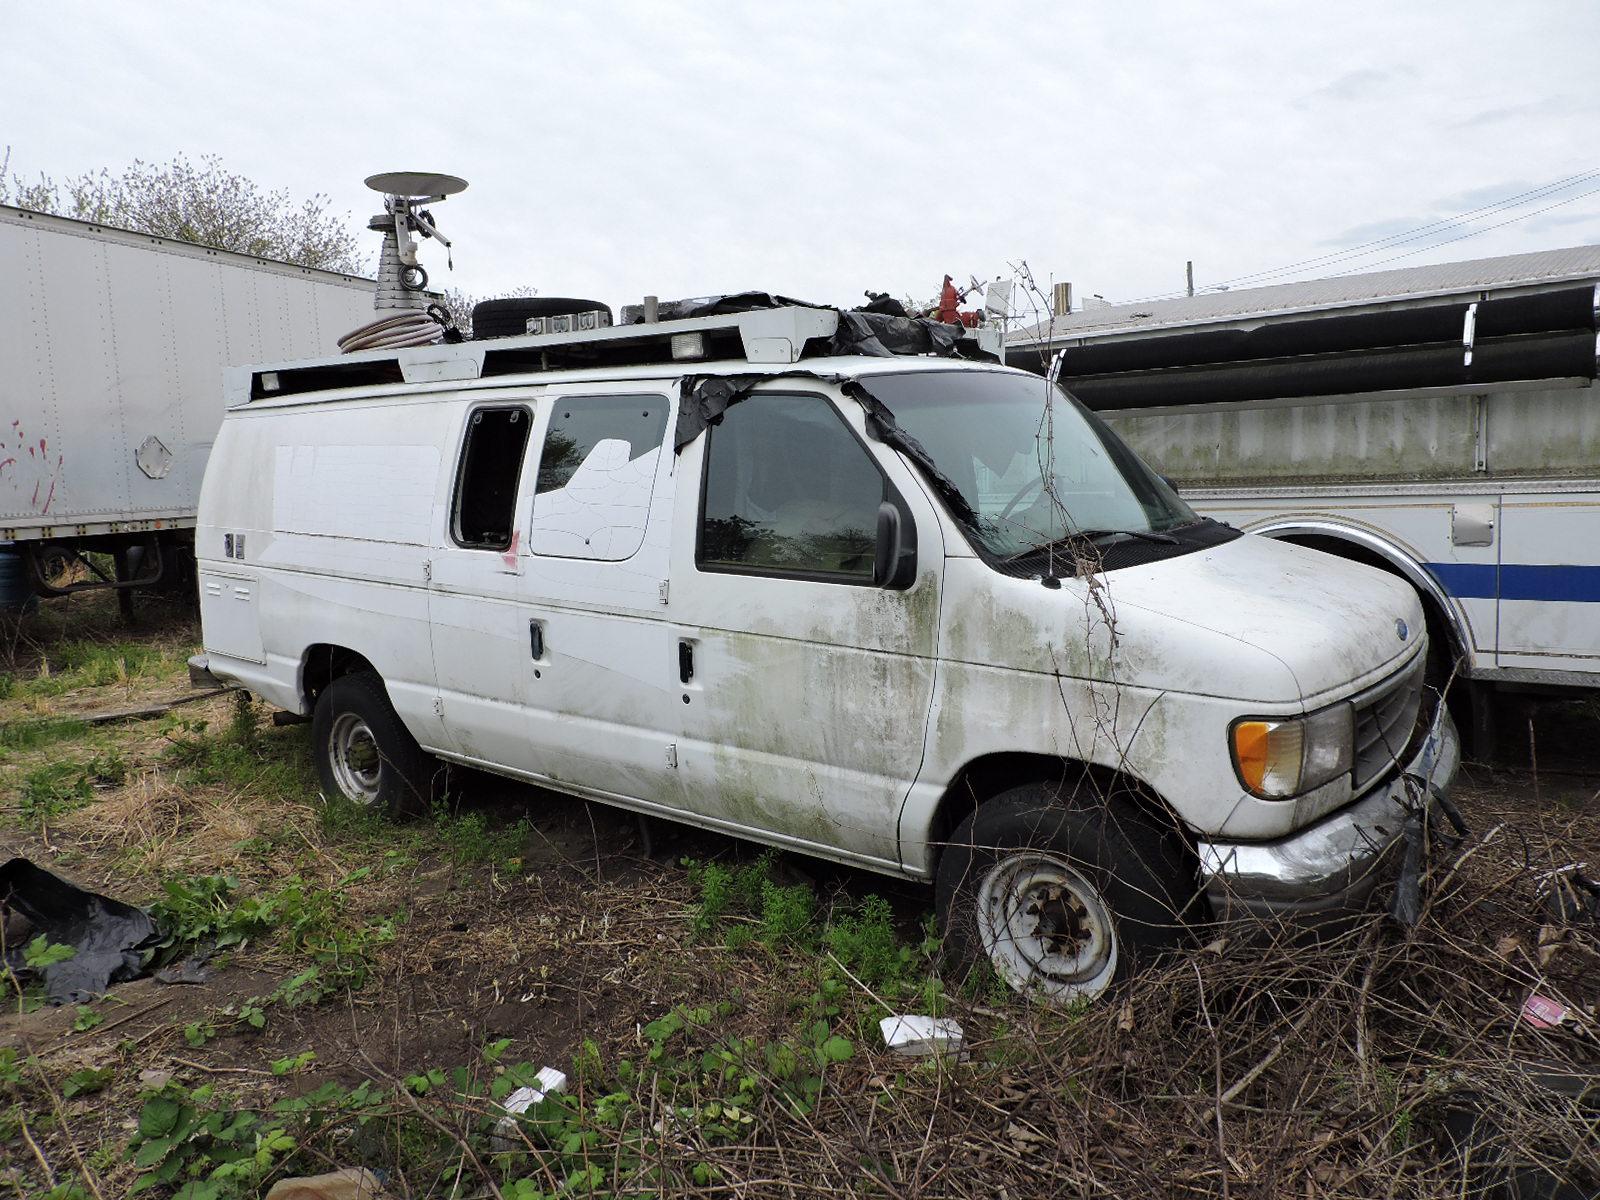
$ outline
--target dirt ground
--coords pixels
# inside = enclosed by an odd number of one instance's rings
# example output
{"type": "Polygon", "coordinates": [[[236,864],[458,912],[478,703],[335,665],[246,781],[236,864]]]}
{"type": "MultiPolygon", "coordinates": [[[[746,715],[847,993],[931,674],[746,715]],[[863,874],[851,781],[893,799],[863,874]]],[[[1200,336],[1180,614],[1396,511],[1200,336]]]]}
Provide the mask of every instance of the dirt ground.
{"type": "MultiPolygon", "coordinates": [[[[1479,1096],[1521,1062],[1599,1063],[1600,944],[1593,926],[1553,919],[1538,898],[1545,874],[1578,861],[1600,875],[1600,711],[1591,702],[1528,709],[1539,770],[1522,761],[1467,765],[1456,796],[1472,835],[1435,862],[1436,898],[1422,927],[1407,934],[1378,917],[1332,948],[1259,951],[1213,943],[1087,1013],[1053,1014],[996,992],[929,991],[928,890],[801,859],[770,860],[751,915],[716,916],[699,863],[751,864],[759,852],[740,843],[468,772],[434,817],[396,828],[328,807],[317,794],[305,725],[273,726],[266,711],[224,694],[193,701],[184,666],[198,633],[186,610],[149,601],[130,630],[103,599],[70,598],[0,631],[0,860],[25,856],[83,886],[143,906],[167,897],[203,946],[222,941],[198,983],[124,982],[90,1005],[53,1007],[13,982],[0,1023],[0,1195],[122,1196],[149,1166],[132,1161],[153,1097],[249,1112],[374,1082],[391,1095],[383,1152],[295,1116],[293,1152],[257,1138],[255,1166],[204,1191],[223,1140],[197,1141],[183,1172],[151,1195],[250,1196],[284,1173],[362,1162],[385,1169],[393,1196],[616,1194],[1109,1195],[1459,1195],[1509,1179],[1462,1163],[1447,1097],[1479,1096]],[[662,1158],[647,1182],[624,1185],[621,1165],[576,1184],[534,1154],[547,1182],[521,1190],[517,1161],[489,1162],[482,1111],[436,1101],[455,1067],[494,1077],[509,1062],[554,1066],[631,1104],[643,1142],[596,1107],[583,1112],[614,1165],[647,1141],[662,1158]],[[747,1087],[755,1121],[664,1150],[675,1121],[628,1063],[673,1063],[674,1048],[803,1044],[816,1016],[850,1047],[800,1104],[747,1087]],[[927,995],[966,1026],[974,1062],[911,1072],[872,1036],[888,1006],[830,931],[871,906],[884,898],[901,955],[882,977],[895,1000],[927,995]],[[1572,1014],[1557,1029],[1535,1030],[1518,1011],[1530,992],[1560,999],[1572,1014]],[[811,933],[780,930],[783,896],[815,896],[811,933]],[[161,715],[89,725],[65,719],[181,701],[161,715]],[[650,1026],[671,1013],[710,1013],[702,1028],[663,1037],[650,1026]],[[257,921],[243,902],[257,897],[277,907],[257,921]]],[[[1600,1142],[1577,1105],[1535,1098],[1509,1105],[1537,1125],[1510,1139],[1525,1159],[1560,1161],[1573,1196],[1600,1182],[1600,1142]]]]}

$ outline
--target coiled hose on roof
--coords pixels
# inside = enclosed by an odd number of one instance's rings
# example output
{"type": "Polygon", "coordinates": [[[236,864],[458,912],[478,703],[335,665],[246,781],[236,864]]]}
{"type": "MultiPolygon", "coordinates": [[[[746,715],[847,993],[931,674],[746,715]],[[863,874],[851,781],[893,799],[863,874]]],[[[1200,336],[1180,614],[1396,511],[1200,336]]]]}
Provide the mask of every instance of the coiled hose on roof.
{"type": "Polygon", "coordinates": [[[443,341],[449,323],[447,314],[437,304],[421,310],[413,309],[393,311],[353,330],[338,339],[339,350],[343,353],[377,349],[392,349],[432,345],[443,341]]]}

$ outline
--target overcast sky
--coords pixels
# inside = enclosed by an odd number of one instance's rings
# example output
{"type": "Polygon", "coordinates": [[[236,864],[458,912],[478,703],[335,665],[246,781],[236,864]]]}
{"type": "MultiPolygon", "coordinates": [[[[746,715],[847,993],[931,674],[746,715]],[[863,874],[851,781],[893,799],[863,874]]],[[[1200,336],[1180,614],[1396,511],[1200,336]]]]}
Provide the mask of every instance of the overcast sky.
{"type": "MultiPolygon", "coordinates": [[[[8,4],[0,65],[6,100],[0,138],[25,176],[212,153],[265,186],[326,192],[359,223],[374,210],[361,178],[382,169],[438,170],[465,176],[471,188],[435,212],[457,244],[453,276],[435,246],[423,252],[435,284],[487,295],[520,284],[613,302],[755,288],[850,304],[867,288],[930,297],[944,272],[988,278],[1025,258],[1038,276],[1121,301],[1181,289],[1188,258],[1201,286],[1334,253],[1600,167],[1600,15],[1593,1],[1398,3],[792,3],[330,4],[79,4],[8,4]]],[[[1341,272],[1508,219],[1510,225],[1386,264],[1410,265],[1600,241],[1600,193],[1518,220],[1519,215],[1600,187],[1598,178],[1361,259],[1327,262],[1304,274],[1341,272]]]]}

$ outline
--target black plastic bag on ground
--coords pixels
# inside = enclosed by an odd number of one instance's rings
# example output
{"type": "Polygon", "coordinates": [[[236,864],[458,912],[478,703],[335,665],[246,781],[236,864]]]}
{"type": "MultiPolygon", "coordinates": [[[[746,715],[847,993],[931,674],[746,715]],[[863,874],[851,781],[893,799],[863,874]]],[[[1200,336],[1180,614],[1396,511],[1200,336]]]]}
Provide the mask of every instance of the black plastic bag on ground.
{"type": "MultiPolygon", "coordinates": [[[[73,947],[73,957],[44,967],[41,972],[48,998],[55,1004],[82,1002],[104,993],[111,983],[137,978],[144,966],[143,951],[160,936],[154,920],[144,911],[111,898],[79,888],[24,858],[15,858],[0,866],[0,908],[20,914],[32,924],[35,936],[42,936],[50,943],[73,947]]],[[[5,947],[5,964],[16,973],[26,970],[23,945],[5,947]]]]}

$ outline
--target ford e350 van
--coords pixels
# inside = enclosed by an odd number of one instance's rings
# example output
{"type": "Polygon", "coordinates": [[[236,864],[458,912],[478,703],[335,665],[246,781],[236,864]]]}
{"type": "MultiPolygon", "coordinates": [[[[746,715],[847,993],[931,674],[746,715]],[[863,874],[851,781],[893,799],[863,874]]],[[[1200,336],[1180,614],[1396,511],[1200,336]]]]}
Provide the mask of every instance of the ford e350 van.
{"type": "Polygon", "coordinates": [[[1244,916],[1321,917],[1361,908],[1398,856],[1391,852],[1428,788],[1449,789],[1459,755],[1443,706],[1424,702],[1425,620],[1417,595],[1395,576],[1204,520],[1092,415],[1047,381],[976,356],[973,334],[940,336],[924,347],[954,354],[890,354],[856,313],[779,306],[771,309],[242,369],[204,479],[197,534],[204,641],[196,676],[234,683],[311,722],[318,771],[328,794],[396,813],[428,800],[442,763],[466,764],[573,794],[890,874],[931,880],[950,952],[965,967],[986,959],[1011,986],[1057,998],[1095,994],[1196,924],[1244,916]]]}

